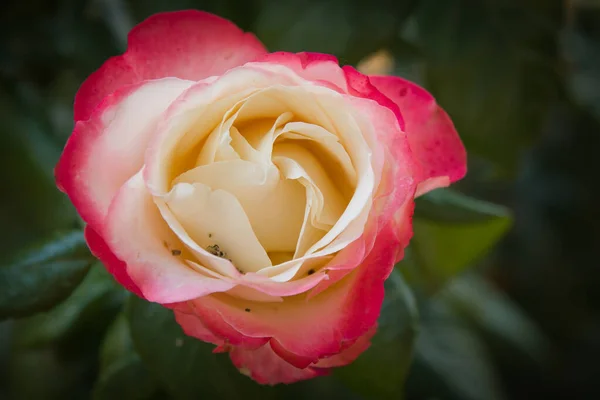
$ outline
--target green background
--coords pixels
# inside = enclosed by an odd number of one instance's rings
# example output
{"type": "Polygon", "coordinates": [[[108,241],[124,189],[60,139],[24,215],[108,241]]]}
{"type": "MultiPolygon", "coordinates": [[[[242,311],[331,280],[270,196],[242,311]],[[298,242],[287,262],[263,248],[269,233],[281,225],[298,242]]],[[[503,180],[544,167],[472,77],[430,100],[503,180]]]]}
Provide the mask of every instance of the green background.
{"type": "Polygon", "coordinates": [[[311,399],[316,398],[442,400],[559,399],[600,399],[600,252],[600,189],[598,183],[600,140],[600,1],[591,0],[239,0],[6,0],[0,9],[0,399],[311,399]],[[325,377],[288,386],[262,387],[238,373],[225,355],[212,355],[210,346],[184,336],[169,311],[126,294],[87,252],[78,219],[67,198],[54,187],[53,168],[72,129],[72,101],[79,84],[107,58],[124,51],[129,29],[155,12],[190,8],[209,10],[256,34],[270,50],[327,52],[336,55],[343,64],[355,64],[374,52],[385,48],[395,59],[392,73],[412,79],[429,89],[452,117],[469,153],[469,176],[449,190],[438,190],[417,201],[413,243],[386,284],[386,296],[373,346],[355,362],[325,377]]]}

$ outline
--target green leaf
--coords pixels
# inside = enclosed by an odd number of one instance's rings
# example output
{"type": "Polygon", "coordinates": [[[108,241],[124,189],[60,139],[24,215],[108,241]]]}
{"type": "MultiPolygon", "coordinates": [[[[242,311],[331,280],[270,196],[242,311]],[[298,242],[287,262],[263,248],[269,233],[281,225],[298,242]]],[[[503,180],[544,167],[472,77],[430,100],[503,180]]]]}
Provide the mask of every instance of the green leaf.
{"type": "Polygon", "coordinates": [[[421,326],[415,349],[414,363],[406,383],[407,398],[438,398],[448,400],[500,400],[504,398],[492,363],[487,353],[484,345],[476,334],[468,329],[450,309],[447,305],[437,299],[428,303],[425,308],[421,310],[421,326]]]}
{"type": "Polygon", "coordinates": [[[378,331],[372,340],[369,349],[350,365],[334,370],[334,376],[351,388],[368,399],[401,399],[404,395],[404,380],[412,361],[413,347],[418,327],[418,314],[414,297],[398,271],[394,271],[385,283],[386,296],[382,308],[381,315],[378,321],[378,331]]]}
{"type": "Polygon", "coordinates": [[[0,266],[0,318],[21,317],[48,310],[69,296],[86,275],[90,266],[95,259],[91,254],[88,249],[81,231],[71,231],[56,236],[43,244],[29,249],[16,257],[12,262],[8,262],[0,266]]]}
{"type": "Polygon", "coordinates": [[[17,339],[18,345],[25,347],[42,347],[57,341],[68,342],[71,338],[75,338],[80,335],[92,335],[96,336],[105,329],[121,306],[126,296],[126,292],[117,284],[101,264],[97,263],[92,268],[78,288],[62,304],[48,312],[36,315],[18,322],[17,327],[19,333],[17,339]]]}
{"type": "Polygon", "coordinates": [[[212,354],[214,346],[185,335],[175,320],[172,311],[159,305],[145,301],[132,295],[127,303],[126,312],[130,325],[134,346],[147,367],[173,397],[180,399],[196,399],[200,397],[224,399],[256,398],[269,399],[274,392],[272,388],[260,386],[241,374],[232,364],[227,354],[212,354]]]}
{"type": "Polygon", "coordinates": [[[128,323],[124,313],[120,313],[109,329],[102,345],[100,359],[100,376],[93,389],[93,400],[99,400],[121,398],[135,400],[152,399],[157,393],[159,388],[133,347],[128,323]]]}
{"type": "Polygon", "coordinates": [[[284,398],[290,400],[311,399],[323,397],[338,397],[350,400],[361,400],[356,395],[330,376],[321,377],[289,385],[261,386],[239,372],[232,364],[227,354],[217,354],[211,353],[215,346],[185,335],[180,327],[176,322],[172,311],[160,305],[148,302],[132,295],[126,306],[126,314],[129,321],[134,347],[149,370],[169,395],[177,399],[236,399],[245,398],[267,400],[284,398]]]}
{"type": "Polygon", "coordinates": [[[409,258],[416,266],[427,290],[434,291],[438,289],[447,281],[460,273],[488,252],[493,245],[501,238],[511,225],[510,213],[505,208],[485,202],[473,199],[447,189],[440,189],[418,200],[413,221],[414,235],[411,244],[409,258]]]}
{"type": "Polygon", "coordinates": [[[458,224],[488,222],[494,220],[510,219],[510,212],[505,207],[495,204],[469,197],[451,189],[437,189],[426,194],[420,197],[416,200],[416,216],[420,219],[451,224],[454,223],[458,224]]]}

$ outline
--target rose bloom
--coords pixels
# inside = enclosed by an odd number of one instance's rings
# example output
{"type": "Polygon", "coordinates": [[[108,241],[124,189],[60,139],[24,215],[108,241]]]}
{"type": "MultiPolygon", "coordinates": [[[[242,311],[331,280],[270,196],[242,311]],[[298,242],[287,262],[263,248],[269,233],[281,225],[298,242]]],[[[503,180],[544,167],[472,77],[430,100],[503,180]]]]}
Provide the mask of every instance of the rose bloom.
{"type": "Polygon", "coordinates": [[[186,334],[216,345],[215,352],[228,352],[235,367],[261,384],[288,383],[324,374],[331,368],[348,364],[369,347],[384,296],[383,283],[401,257],[412,234],[411,221],[415,196],[462,178],[466,171],[466,153],[450,119],[425,89],[398,77],[366,76],[349,66],[341,67],[333,56],[314,53],[268,53],[257,38],[219,17],[194,10],[153,15],[130,31],[126,54],[109,59],[81,85],[74,102],[75,126],[55,171],[58,187],[68,195],[86,224],[85,233],[88,245],[119,283],[138,296],[173,309],[176,319],[186,334]]]}

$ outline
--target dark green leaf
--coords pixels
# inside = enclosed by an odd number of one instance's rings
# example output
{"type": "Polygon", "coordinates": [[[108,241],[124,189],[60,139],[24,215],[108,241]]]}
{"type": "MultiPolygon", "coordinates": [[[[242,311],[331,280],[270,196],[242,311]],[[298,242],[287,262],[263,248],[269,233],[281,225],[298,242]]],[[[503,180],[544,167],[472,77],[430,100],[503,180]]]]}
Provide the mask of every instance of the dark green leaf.
{"type": "Polygon", "coordinates": [[[227,354],[212,354],[214,345],[205,343],[191,337],[186,336],[176,322],[172,311],[154,303],[150,303],[132,295],[127,304],[126,311],[135,348],[148,368],[172,396],[179,399],[196,399],[200,397],[224,399],[257,398],[269,399],[274,392],[272,388],[260,386],[241,374],[231,363],[227,354]]]}
{"type": "Polygon", "coordinates": [[[474,263],[477,259],[486,254],[508,229],[511,224],[510,213],[505,208],[477,200],[446,190],[440,190],[420,200],[415,211],[415,217],[413,221],[414,234],[409,252],[409,258],[416,268],[427,289],[435,291],[444,284],[447,280],[452,278],[474,263]]]}
{"type": "Polygon", "coordinates": [[[130,296],[126,308],[126,312],[130,325],[134,346],[147,368],[156,378],[170,395],[178,399],[196,399],[200,397],[210,399],[234,399],[245,398],[266,400],[283,398],[291,400],[310,399],[323,396],[328,397],[337,396],[350,400],[361,399],[331,377],[322,377],[289,385],[261,386],[240,373],[233,365],[226,354],[212,354],[214,346],[185,335],[174,319],[172,311],[154,303],[150,303],[135,296],[130,296]]]}
{"type": "Polygon", "coordinates": [[[98,400],[121,398],[135,400],[151,399],[158,393],[158,386],[149,373],[133,347],[128,323],[125,316],[122,312],[115,320],[109,329],[104,340],[101,350],[100,376],[94,387],[93,399],[98,400]]]}
{"type": "Polygon", "coordinates": [[[415,349],[414,363],[407,381],[407,398],[439,398],[447,400],[499,400],[504,398],[499,386],[495,371],[484,346],[476,335],[465,326],[461,322],[444,303],[437,300],[428,303],[425,309],[421,310],[421,326],[415,349]]]}
{"type": "Polygon", "coordinates": [[[419,219],[452,224],[459,224],[487,222],[491,220],[503,220],[511,218],[509,210],[502,206],[473,198],[469,197],[451,189],[437,189],[422,196],[417,199],[415,213],[419,219]]]}
{"type": "Polygon", "coordinates": [[[0,318],[15,317],[20,317],[48,310],[69,296],[85,276],[91,264],[95,259],[89,252],[81,231],[72,231],[54,237],[40,246],[34,247],[19,255],[12,261],[0,266],[0,318]]]}
{"type": "Polygon", "coordinates": [[[96,336],[102,333],[123,303],[126,293],[113,279],[101,264],[96,263],[79,286],[62,304],[48,312],[39,314],[21,321],[17,325],[19,334],[17,340],[18,345],[26,347],[37,347],[44,346],[57,341],[68,342],[70,338],[75,338],[79,335],[96,336]]]}
{"type": "Polygon", "coordinates": [[[378,331],[372,340],[370,348],[351,364],[333,371],[335,376],[349,387],[369,399],[401,399],[404,395],[404,380],[412,359],[414,341],[418,328],[418,318],[415,300],[411,292],[398,271],[394,271],[385,283],[386,294],[378,324],[378,331]]]}

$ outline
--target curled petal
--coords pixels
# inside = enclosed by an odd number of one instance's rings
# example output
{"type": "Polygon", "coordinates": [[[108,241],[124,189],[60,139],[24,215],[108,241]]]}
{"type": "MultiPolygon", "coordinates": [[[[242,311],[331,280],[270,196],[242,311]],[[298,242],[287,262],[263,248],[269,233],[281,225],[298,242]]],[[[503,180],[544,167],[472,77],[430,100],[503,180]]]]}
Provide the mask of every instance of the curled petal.
{"type": "Polygon", "coordinates": [[[319,360],[314,366],[320,368],[329,368],[342,366],[350,364],[355,360],[365,351],[370,347],[370,341],[377,331],[377,327],[373,326],[369,331],[359,338],[351,345],[346,349],[337,355],[319,360]]]}
{"type": "Polygon", "coordinates": [[[279,383],[291,383],[312,378],[327,374],[326,370],[308,367],[303,369],[295,367],[278,356],[274,351],[269,343],[268,343],[257,349],[250,350],[239,348],[235,348],[230,352],[230,356],[233,363],[242,373],[249,376],[257,382],[261,384],[266,384],[273,385],[279,383]]]}
{"type": "Polygon", "coordinates": [[[403,131],[405,128],[405,123],[402,111],[396,103],[379,90],[379,88],[372,84],[368,76],[361,73],[351,66],[344,66],[343,69],[348,87],[348,93],[357,97],[365,98],[376,101],[378,104],[391,110],[397,118],[397,122],[403,131]]]}
{"type": "Polygon", "coordinates": [[[194,337],[203,341],[220,346],[224,346],[225,342],[223,338],[217,336],[211,331],[189,310],[183,310],[176,308],[174,311],[176,321],[182,328],[185,334],[189,336],[194,337]]]}
{"type": "Polygon", "coordinates": [[[416,194],[419,195],[438,187],[448,186],[452,182],[459,180],[466,174],[466,151],[456,131],[452,122],[446,112],[437,105],[433,96],[424,89],[413,83],[398,77],[384,76],[372,76],[368,78],[371,84],[396,103],[401,111],[406,124],[405,130],[416,161],[420,166],[416,177],[420,183],[416,194]]]}
{"type": "Polygon", "coordinates": [[[188,300],[212,293],[230,290],[234,285],[233,283],[203,275],[189,267],[185,261],[190,256],[177,237],[163,220],[157,207],[144,185],[142,174],[140,171],[122,187],[111,205],[102,234],[112,252],[122,261],[114,266],[109,266],[109,270],[120,270],[122,274],[127,274],[140,290],[145,298],[151,301],[161,303],[171,303],[188,300]]]}
{"type": "Polygon", "coordinates": [[[230,353],[231,360],[239,370],[261,384],[291,383],[328,374],[329,368],[343,366],[352,362],[370,346],[370,340],[377,330],[375,326],[340,353],[330,357],[318,360],[314,364],[307,361],[301,361],[299,365],[288,362],[289,356],[282,359],[278,343],[273,340],[259,348],[253,350],[237,348],[233,348],[230,353]]]}

